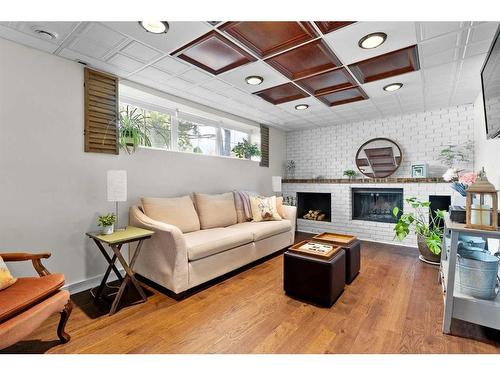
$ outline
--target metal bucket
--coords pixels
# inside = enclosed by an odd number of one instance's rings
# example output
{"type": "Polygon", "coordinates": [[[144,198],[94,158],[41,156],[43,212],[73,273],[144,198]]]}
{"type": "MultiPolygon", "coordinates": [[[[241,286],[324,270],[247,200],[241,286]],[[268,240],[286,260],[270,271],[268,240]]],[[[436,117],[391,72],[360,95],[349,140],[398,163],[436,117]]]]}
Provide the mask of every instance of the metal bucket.
{"type": "Polygon", "coordinates": [[[490,254],[490,253],[479,248],[471,248],[467,249],[458,249],[458,256],[459,284],[462,292],[471,296],[482,299],[494,299],[498,293],[498,280],[499,258],[490,254]]]}
{"type": "Polygon", "coordinates": [[[459,242],[466,248],[474,247],[475,248],[485,249],[486,245],[486,239],[485,241],[482,237],[463,235],[459,235],[459,242]]]}

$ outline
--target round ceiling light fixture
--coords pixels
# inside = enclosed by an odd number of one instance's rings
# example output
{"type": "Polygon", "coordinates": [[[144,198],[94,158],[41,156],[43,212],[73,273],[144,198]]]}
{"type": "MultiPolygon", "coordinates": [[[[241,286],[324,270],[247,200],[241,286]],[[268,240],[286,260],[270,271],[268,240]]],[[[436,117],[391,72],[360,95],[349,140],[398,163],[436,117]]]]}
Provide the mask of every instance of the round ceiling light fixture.
{"type": "Polygon", "coordinates": [[[295,109],[298,110],[305,110],[309,108],[309,105],[305,104],[299,104],[295,106],[295,109]]]}
{"type": "Polygon", "coordinates": [[[44,29],[37,26],[34,26],[32,29],[33,32],[43,39],[48,40],[53,40],[57,38],[57,34],[44,29]]]}
{"type": "Polygon", "coordinates": [[[383,87],[383,90],[389,92],[391,92],[399,90],[403,85],[402,83],[392,83],[383,87]]]}
{"type": "Polygon", "coordinates": [[[360,48],[367,49],[372,49],[377,47],[384,43],[388,35],[382,32],[374,32],[376,33],[371,33],[365,36],[359,40],[358,44],[360,48]]]}
{"type": "Polygon", "coordinates": [[[259,76],[249,76],[245,78],[246,83],[250,85],[259,85],[264,81],[263,77],[259,76]]]}
{"type": "Polygon", "coordinates": [[[167,33],[169,29],[169,25],[168,22],[164,21],[139,21],[139,23],[146,31],[151,33],[158,34],[167,33]]]}

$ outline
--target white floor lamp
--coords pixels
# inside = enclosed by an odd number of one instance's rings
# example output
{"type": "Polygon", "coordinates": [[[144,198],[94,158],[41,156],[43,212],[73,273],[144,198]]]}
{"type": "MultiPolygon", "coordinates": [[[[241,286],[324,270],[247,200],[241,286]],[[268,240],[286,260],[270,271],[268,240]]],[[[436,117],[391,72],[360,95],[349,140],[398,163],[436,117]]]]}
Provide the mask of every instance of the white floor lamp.
{"type": "Polygon", "coordinates": [[[118,221],[118,202],[127,202],[127,174],[126,170],[107,170],[107,201],[111,202],[115,202],[116,224],[116,230],[122,230],[125,228],[119,228],[118,221]]]}

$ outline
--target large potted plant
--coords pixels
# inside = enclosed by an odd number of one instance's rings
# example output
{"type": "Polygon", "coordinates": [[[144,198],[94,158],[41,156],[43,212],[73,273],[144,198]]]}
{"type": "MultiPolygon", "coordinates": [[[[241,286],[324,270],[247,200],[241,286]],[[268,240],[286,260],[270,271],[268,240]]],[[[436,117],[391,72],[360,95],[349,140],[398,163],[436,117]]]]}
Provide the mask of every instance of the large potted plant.
{"type": "Polygon", "coordinates": [[[393,215],[399,218],[394,228],[395,234],[395,238],[401,241],[407,237],[412,232],[417,235],[417,243],[420,254],[420,259],[424,261],[436,264],[440,261],[441,248],[443,234],[443,230],[440,224],[444,217],[445,211],[441,210],[435,210],[433,215],[430,211],[430,202],[418,200],[416,197],[406,198],[406,202],[412,207],[413,212],[400,214],[398,206],[393,208],[393,215]]]}

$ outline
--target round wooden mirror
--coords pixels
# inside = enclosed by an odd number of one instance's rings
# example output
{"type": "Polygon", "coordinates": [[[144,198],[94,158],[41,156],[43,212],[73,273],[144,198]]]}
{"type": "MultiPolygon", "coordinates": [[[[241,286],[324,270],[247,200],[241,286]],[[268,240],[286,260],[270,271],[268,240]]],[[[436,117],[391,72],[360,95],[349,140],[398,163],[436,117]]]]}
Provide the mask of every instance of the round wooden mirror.
{"type": "Polygon", "coordinates": [[[360,172],[366,176],[372,178],[384,178],[392,175],[399,167],[402,161],[402,153],[400,147],[392,140],[385,138],[376,138],[370,140],[362,145],[359,149],[356,155],[356,164],[360,172]]]}

